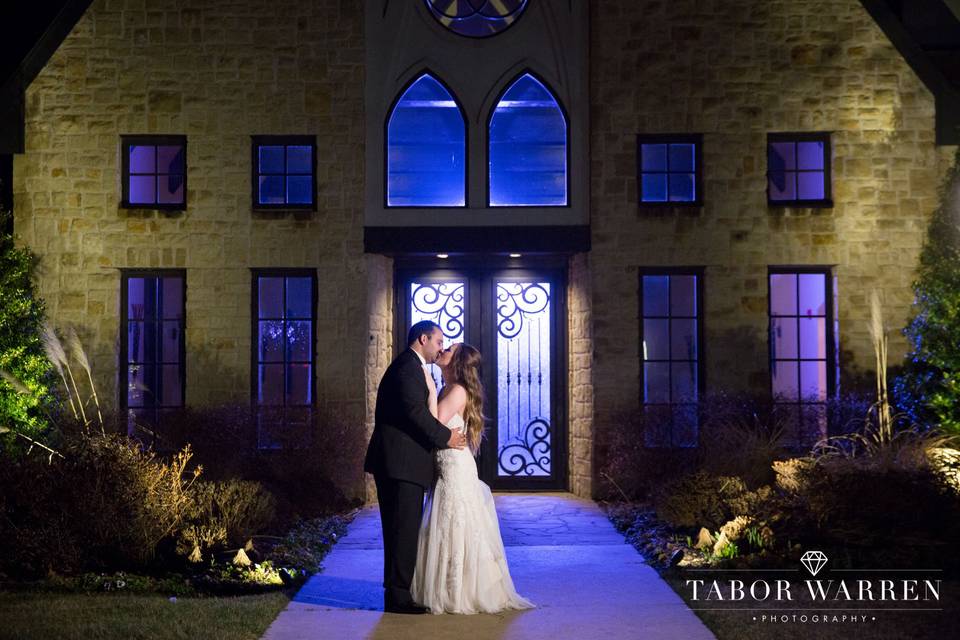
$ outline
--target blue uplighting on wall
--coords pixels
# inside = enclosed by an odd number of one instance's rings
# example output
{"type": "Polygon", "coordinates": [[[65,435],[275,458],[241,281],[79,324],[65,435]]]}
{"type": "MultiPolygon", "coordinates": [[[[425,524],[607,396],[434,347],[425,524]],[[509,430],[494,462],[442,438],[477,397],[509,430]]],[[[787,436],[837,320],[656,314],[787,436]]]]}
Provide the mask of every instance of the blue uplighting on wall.
{"type": "Polygon", "coordinates": [[[424,74],[411,84],[397,102],[389,118],[387,130],[387,206],[422,206],[427,207],[464,206],[466,201],[466,148],[464,119],[455,99],[445,87],[429,74],[424,74]]]}
{"type": "Polygon", "coordinates": [[[505,93],[497,105],[490,120],[489,135],[489,206],[563,206],[567,204],[567,125],[565,117],[556,99],[544,85],[530,74],[525,74],[515,81],[505,93]]]}

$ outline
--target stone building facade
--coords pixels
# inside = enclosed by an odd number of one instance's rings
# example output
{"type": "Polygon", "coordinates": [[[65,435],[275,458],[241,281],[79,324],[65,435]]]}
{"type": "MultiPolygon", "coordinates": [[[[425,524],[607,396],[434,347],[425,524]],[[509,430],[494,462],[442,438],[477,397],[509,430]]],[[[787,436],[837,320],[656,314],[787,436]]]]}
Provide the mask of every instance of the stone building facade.
{"type": "MultiPolygon", "coordinates": [[[[879,289],[892,327],[904,325],[912,298],[910,285],[929,216],[938,203],[938,188],[956,149],[934,143],[934,98],[857,0],[529,2],[526,13],[501,34],[476,40],[445,32],[420,2],[300,2],[95,0],[25,94],[25,151],[14,164],[15,228],[19,243],[41,255],[40,290],[55,325],[75,324],[89,349],[99,388],[116,401],[125,390],[119,370],[122,269],[186,270],[185,403],[250,402],[252,337],[251,268],[306,268],[317,273],[314,401],[371,430],[377,380],[400,346],[406,300],[397,275],[411,260],[425,269],[493,262],[506,269],[550,262],[564,291],[553,336],[555,431],[559,487],[587,497],[596,489],[596,445],[615,416],[642,409],[640,274],[666,267],[696,267],[702,285],[702,391],[769,389],[768,268],[821,266],[835,284],[841,388],[852,372],[873,367],[867,330],[869,290],[879,289]],[[483,143],[486,118],[514,73],[531,68],[559,96],[570,127],[570,201],[554,211],[493,211],[475,196],[462,211],[404,212],[395,226],[381,196],[384,124],[392,101],[419,68],[439,74],[465,104],[470,141],[483,143]],[[121,135],[172,134],[187,136],[188,195],[181,211],[122,207],[121,135]],[[251,203],[251,135],[306,134],[316,137],[314,210],[261,210],[251,203]],[[767,199],[767,134],[775,132],[829,132],[832,207],[771,206],[767,199]],[[647,206],[638,195],[637,134],[702,134],[702,206],[647,206]],[[392,17],[427,34],[391,50],[368,37],[392,17]],[[442,260],[440,240],[399,247],[389,239],[454,233],[468,240],[442,260]],[[372,67],[381,56],[403,55],[418,47],[418,54],[392,76],[372,67]],[[459,60],[440,54],[461,47],[459,60]]],[[[470,186],[484,189],[484,152],[473,145],[470,186]]],[[[902,357],[907,344],[893,331],[889,360],[902,357]]]]}

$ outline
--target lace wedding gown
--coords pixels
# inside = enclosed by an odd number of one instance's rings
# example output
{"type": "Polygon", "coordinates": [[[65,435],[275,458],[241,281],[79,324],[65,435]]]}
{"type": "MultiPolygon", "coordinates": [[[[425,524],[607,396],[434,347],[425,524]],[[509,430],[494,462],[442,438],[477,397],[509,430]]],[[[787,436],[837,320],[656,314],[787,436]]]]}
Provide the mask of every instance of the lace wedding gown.
{"type": "MultiPolygon", "coordinates": [[[[419,534],[418,553],[411,591],[414,601],[428,608],[432,614],[449,613],[469,614],[498,612],[507,609],[527,609],[537,606],[517,593],[509,573],[493,497],[488,485],[478,478],[476,464],[469,448],[459,449],[442,449],[435,452],[435,462],[438,467],[438,478],[428,494],[419,534]]],[[[456,413],[446,425],[452,429],[464,429],[464,419],[456,413]]]]}

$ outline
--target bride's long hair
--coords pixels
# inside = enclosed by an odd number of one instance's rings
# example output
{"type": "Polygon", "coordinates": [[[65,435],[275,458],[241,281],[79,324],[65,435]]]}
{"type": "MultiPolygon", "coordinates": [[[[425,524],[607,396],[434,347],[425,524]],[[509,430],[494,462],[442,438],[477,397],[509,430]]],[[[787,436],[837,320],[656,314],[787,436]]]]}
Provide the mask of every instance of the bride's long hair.
{"type": "Polygon", "coordinates": [[[478,454],[481,442],[484,435],[486,418],[483,414],[483,401],[484,389],[480,381],[478,368],[482,361],[482,357],[480,351],[471,345],[462,342],[455,350],[449,368],[452,374],[452,378],[449,382],[461,384],[467,391],[467,400],[463,415],[467,431],[467,440],[474,457],[478,454]]]}

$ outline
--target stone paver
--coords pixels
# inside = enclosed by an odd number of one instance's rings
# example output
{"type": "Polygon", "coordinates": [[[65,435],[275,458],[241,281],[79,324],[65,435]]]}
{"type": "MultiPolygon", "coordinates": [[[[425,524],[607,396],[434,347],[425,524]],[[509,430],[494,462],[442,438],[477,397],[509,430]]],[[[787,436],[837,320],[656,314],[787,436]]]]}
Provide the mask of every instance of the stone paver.
{"type": "Polygon", "coordinates": [[[326,639],[429,640],[548,639],[640,638],[698,640],[714,637],[699,619],[613,527],[596,504],[565,493],[494,494],[511,574],[519,592],[538,604],[538,609],[489,615],[437,615],[407,616],[382,612],[382,541],[377,505],[365,507],[324,562],[324,571],[312,577],[266,632],[263,640],[326,639]]]}

